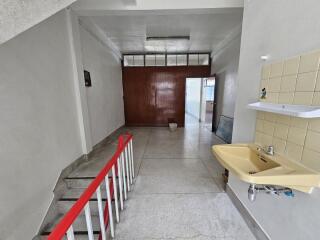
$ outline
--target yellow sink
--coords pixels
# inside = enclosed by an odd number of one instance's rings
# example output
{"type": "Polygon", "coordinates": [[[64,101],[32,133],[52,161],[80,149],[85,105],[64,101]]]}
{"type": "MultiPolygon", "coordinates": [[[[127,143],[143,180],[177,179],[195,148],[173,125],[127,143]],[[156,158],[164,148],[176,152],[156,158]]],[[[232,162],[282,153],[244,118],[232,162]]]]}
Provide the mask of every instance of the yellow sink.
{"type": "Polygon", "coordinates": [[[275,185],[282,186],[298,190],[304,192],[311,193],[314,187],[320,187],[320,174],[296,162],[290,160],[280,155],[276,154],[272,156],[265,154],[256,144],[230,144],[228,145],[216,145],[211,148],[218,161],[227,169],[244,181],[252,184],[275,185]]]}

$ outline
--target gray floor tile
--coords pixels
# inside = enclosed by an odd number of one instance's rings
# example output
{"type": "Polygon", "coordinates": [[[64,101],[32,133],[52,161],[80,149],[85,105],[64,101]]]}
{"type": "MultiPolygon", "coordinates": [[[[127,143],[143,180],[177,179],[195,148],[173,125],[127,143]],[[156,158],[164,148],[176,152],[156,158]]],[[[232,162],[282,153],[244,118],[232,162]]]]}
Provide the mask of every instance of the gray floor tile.
{"type": "Polygon", "coordinates": [[[173,176],[165,176],[167,177],[160,176],[140,176],[136,180],[133,193],[136,194],[162,194],[185,193],[206,193],[221,192],[222,190],[211,177],[203,177],[173,176]]]}
{"type": "Polygon", "coordinates": [[[127,201],[126,210],[122,212],[120,224],[117,225],[116,234],[116,239],[215,239],[237,239],[249,240],[254,239],[252,234],[225,193],[218,194],[185,194],[163,195],[135,195],[135,197],[127,201]]]}
{"type": "Polygon", "coordinates": [[[143,159],[139,174],[145,176],[145,175],[150,176],[178,176],[199,177],[211,177],[208,171],[201,160],[193,158],[173,159],[168,159],[154,158],[152,159],[143,159]]]}

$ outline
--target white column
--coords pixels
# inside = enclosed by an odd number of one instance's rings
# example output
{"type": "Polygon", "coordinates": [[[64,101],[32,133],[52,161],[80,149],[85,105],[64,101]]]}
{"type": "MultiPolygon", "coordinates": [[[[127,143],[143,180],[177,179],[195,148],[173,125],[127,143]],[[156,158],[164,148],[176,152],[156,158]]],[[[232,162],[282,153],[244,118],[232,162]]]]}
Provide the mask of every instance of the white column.
{"type": "Polygon", "coordinates": [[[75,240],[74,232],[73,229],[72,225],[71,225],[68,230],[67,233],[67,240],[75,240]]]}
{"type": "Polygon", "coordinates": [[[79,22],[78,17],[75,12],[67,8],[67,22],[72,62],[72,67],[74,82],[74,87],[78,121],[83,153],[88,154],[92,149],[92,143],[90,126],[88,108],[87,100],[86,89],[84,81],[84,70],[82,58],[82,52],[80,39],[79,22]]]}
{"type": "Polygon", "coordinates": [[[124,150],[125,165],[126,167],[126,172],[127,188],[129,192],[130,190],[130,185],[129,181],[130,177],[129,168],[129,160],[128,158],[127,145],[124,150]]]}
{"type": "Polygon", "coordinates": [[[130,148],[130,144],[128,141],[128,144],[126,148],[127,157],[128,161],[129,169],[129,174],[130,184],[132,184],[132,167],[131,163],[130,148]]]}
{"type": "Polygon", "coordinates": [[[122,169],[121,158],[119,155],[119,158],[117,160],[118,176],[119,191],[120,199],[120,207],[122,211],[123,209],[123,193],[122,186],[123,188],[122,181],[122,169]]]}
{"type": "Polygon", "coordinates": [[[105,177],[106,188],[107,198],[108,209],[109,217],[109,221],[111,232],[111,236],[114,237],[114,229],[113,216],[112,207],[111,203],[112,204],[110,191],[109,180],[109,175],[108,173],[105,177]]]}
{"type": "Polygon", "coordinates": [[[113,166],[112,169],[112,177],[114,192],[115,207],[116,211],[116,220],[119,224],[119,213],[118,198],[117,184],[116,181],[115,166],[113,166]]]}
{"type": "Polygon", "coordinates": [[[87,228],[88,234],[88,239],[90,240],[94,240],[93,231],[91,216],[90,208],[89,203],[89,201],[85,206],[85,215],[87,228]]]}
{"type": "Polygon", "coordinates": [[[133,141],[131,138],[130,142],[130,146],[131,158],[132,169],[133,179],[135,176],[134,161],[133,146],[133,141]]]}
{"type": "Polygon", "coordinates": [[[122,172],[123,180],[124,194],[124,198],[126,201],[127,197],[127,193],[126,182],[126,178],[125,165],[124,154],[122,151],[121,155],[120,160],[121,158],[122,172]]]}
{"type": "Polygon", "coordinates": [[[104,214],[102,201],[101,190],[100,186],[99,185],[96,191],[98,205],[98,209],[100,225],[102,240],[106,240],[105,221],[104,223],[104,214]]]}

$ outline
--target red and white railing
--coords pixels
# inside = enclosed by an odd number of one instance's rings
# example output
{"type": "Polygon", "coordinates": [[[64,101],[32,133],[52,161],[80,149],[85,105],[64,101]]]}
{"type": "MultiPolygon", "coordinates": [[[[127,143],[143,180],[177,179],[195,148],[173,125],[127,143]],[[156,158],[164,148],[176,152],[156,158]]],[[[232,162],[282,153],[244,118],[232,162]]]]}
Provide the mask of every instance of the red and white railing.
{"type": "Polygon", "coordinates": [[[88,236],[88,240],[94,240],[93,228],[92,225],[89,201],[96,192],[100,227],[100,231],[99,240],[107,240],[106,228],[110,225],[110,232],[112,237],[114,237],[114,224],[112,206],[112,198],[115,202],[116,223],[120,221],[119,212],[119,201],[120,203],[120,209],[123,210],[124,200],[127,200],[127,191],[130,191],[130,186],[132,183],[135,176],[134,170],[133,153],[132,141],[133,137],[131,134],[126,134],[119,137],[117,149],[115,153],[96,177],[86,189],[76,202],[55,227],[54,229],[48,237],[48,240],[60,240],[66,235],[68,240],[73,240],[75,239],[72,225],[84,209],[88,236]],[[105,182],[106,193],[107,197],[105,205],[104,207],[101,194],[101,185],[105,182]]]}

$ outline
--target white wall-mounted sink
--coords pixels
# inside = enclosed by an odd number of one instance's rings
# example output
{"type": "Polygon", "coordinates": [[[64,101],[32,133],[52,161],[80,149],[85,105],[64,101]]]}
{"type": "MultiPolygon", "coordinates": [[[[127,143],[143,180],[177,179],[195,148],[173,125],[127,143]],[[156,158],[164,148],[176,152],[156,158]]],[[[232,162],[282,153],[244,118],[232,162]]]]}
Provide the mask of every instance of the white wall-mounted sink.
{"type": "Polygon", "coordinates": [[[297,117],[306,118],[316,118],[320,117],[320,106],[314,106],[298,105],[284,104],[280,104],[261,102],[255,102],[257,103],[252,103],[247,106],[250,109],[275,113],[280,114],[297,117]]]}
{"type": "Polygon", "coordinates": [[[227,145],[216,145],[211,148],[218,161],[227,169],[244,181],[253,184],[274,185],[286,187],[304,192],[311,193],[314,187],[320,187],[320,174],[307,168],[296,162],[290,160],[280,155],[269,156],[260,150],[259,146],[252,144],[231,144],[227,145]]]}

